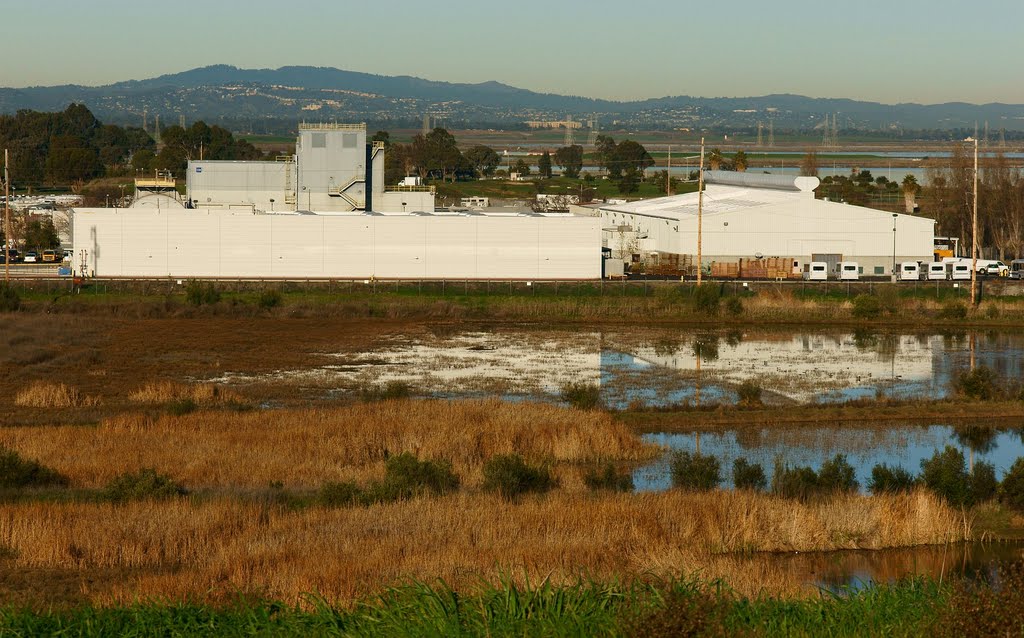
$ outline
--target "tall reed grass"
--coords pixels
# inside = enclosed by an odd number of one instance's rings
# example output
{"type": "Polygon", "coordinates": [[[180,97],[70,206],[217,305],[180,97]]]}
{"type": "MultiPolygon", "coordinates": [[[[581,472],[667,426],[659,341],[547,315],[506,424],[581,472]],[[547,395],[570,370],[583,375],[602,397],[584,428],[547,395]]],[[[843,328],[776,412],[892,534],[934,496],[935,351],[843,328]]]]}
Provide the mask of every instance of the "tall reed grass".
{"type": "Polygon", "coordinates": [[[807,504],[747,492],[671,493],[654,494],[579,493],[557,492],[508,502],[498,496],[474,491],[345,510],[315,507],[296,511],[230,499],[130,502],[126,504],[37,502],[0,505],[0,545],[13,549],[17,568],[130,569],[139,574],[95,597],[105,603],[132,601],[140,596],[185,599],[243,591],[294,602],[305,592],[320,592],[330,600],[351,601],[407,579],[430,581],[440,578],[456,587],[498,580],[502,574],[517,574],[517,581],[572,583],[582,572],[601,579],[698,573],[704,578],[724,578],[741,593],[795,593],[803,590],[796,577],[767,565],[752,567],[741,554],[907,546],[961,540],[971,533],[960,513],[927,492],[879,496],[841,495],[807,504]]]}
{"type": "Polygon", "coordinates": [[[241,397],[236,392],[218,385],[209,383],[197,384],[186,384],[168,380],[149,382],[130,394],[129,398],[132,402],[157,404],[188,400],[200,405],[221,402],[241,402],[241,397]]]}
{"type": "Polygon", "coordinates": [[[84,395],[75,388],[60,382],[36,381],[16,393],[14,402],[16,406],[35,408],[58,408],[91,407],[97,404],[99,400],[94,397],[84,395]]]}
{"type": "Polygon", "coordinates": [[[291,487],[314,487],[326,482],[379,480],[383,477],[386,458],[409,451],[422,459],[448,460],[466,485],[477,485],[483,480],[482,465],[494,455],[518,453],[533,463],[549,462],[565,486],[583,489],[582,463],[608,460],[638,462],[656,457],[661,448],[643,443],[635,433],[605,413],[580,411],[544,404],[485,401],[390,401],[319,410],[284,410],[245,412],[198,412],[178,416],[131,413],[105,419],[98,427],[14,427],[0,429],[0,443],[66,474],[78,486],[99,487],[119,474],[149,467],[170,475],[192,489],[207,486],[265,487],[273,481],[291,487]]]}

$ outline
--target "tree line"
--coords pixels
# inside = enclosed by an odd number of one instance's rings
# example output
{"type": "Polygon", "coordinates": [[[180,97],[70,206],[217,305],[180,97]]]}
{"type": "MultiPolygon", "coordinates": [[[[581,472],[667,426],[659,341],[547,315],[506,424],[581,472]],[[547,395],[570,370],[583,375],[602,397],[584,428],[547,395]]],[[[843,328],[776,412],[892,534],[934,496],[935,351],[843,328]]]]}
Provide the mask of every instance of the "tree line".
{"type": "Polygon", "coordinates": [[[260,151],[244,140],[238,140],[226,129],[197,122],[190,127],[171,126],[161,130],[161,149],[151,135],[141,128],[103,124],[83,104],[71,104],[64,111],[51,113],[22,110],[13,115],[0,115],[0,149],[9,149],[11,186],[22,188],[70,186],[101,177],[132,175],[138,171],[169,170],[179,175],[183,173],[189,159],[199,159],[201,154],[207,159],[233,160],[262,159],[260,151]]]}

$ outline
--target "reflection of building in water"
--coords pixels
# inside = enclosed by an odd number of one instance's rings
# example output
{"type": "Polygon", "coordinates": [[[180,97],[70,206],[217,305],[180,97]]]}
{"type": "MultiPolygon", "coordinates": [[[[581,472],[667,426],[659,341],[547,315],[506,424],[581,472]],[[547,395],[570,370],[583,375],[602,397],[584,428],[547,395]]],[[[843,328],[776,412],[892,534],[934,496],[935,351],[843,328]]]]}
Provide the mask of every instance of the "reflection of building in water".
{"type": "Polygon", "coordinates": [[[601,336],[595,333],[576,334],[568,338],[546,339],[541,335],[520,334],[464,333],[432,343],[417,343],[373,352],[370,356],[381,363],[364,372],[367,381],[379,382],[400,381],[417,385],[428,391],[523,393],[538,392],[557,395],[565,385],[571,382],[597,384],[601,383],[601,336]]]}
{"type": "Polygon", "coordinates": [[[852,397],[858,395],[857,390],[873,392],[878,387],[908,384],[934,394],[933,384],[936,353],[943,354],[942,337],[905,335],[868,336],[807,334],[803,335],[787,335],[771,340],[761,338],[732,344],[715,336],[691,338],[672,349],[656,345],[641,347],[635,350],[636,357],[654,364],[678,370],[697,371],[697,350],[702,352],[701,373],[722,382],[737,384],[749,380],[757,382],[763,389],[803,402],[836,392],[852,397]]]}

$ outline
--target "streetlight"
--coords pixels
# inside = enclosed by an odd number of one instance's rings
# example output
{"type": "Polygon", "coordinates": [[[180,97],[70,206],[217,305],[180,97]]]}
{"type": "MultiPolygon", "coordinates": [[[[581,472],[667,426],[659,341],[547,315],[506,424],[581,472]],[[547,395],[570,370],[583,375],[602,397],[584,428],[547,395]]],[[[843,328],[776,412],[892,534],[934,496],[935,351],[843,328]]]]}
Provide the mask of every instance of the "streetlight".
{"type": "Polygon", "coordinates": [[[696,283],[699,288],[702,283],[702,213],[703,191],[703,176],[704,154],[704,137],[701,137],[701,144],[700,162],[698,180],[698,209],[697,242],[697,278],[696,283]]]}
{"type": "Polygon", "coordinates": [[[978,207],[978,142],[976,138],[972,137],[968,137],[963,141],[968,142],[973,142],[974,146],[973,191],[972,235],[972,258],[971,281],[971,302],[972,306],[977,306],[978,301],[977,294],[977,258],[978,246],[978,223],[977,219],[978,207]]]}
{"type": "Polygon", "coordinates": [[[891,277],[892,283],[896,282],[897,269],[896,254],[896,238],[897,226],[896,224],[898,216],[897,212],[892,214],[893,222],[893,257],[891,277]]]}

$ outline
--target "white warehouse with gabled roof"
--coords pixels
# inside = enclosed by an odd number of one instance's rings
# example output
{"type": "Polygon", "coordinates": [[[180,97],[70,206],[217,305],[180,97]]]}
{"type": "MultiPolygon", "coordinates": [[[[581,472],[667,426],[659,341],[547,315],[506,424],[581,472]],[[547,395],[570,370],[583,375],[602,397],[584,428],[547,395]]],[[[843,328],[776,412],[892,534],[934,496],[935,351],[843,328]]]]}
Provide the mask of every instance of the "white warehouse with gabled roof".
{"type": "MultiPolygon", "coordinates": [[[[859,263],[865,275],[891,275],[893,262],[933,260],[935,220],[814,198],[814,191],[820,183],[816,177],[797,177],[707,170],[702,210],[702,261],[706,268],[712,263],[764,257],[790,257],[802,264],[827,256],[828,261],[854,261],[859,263]]],[[[698,192],[679,195],[598,207],[602,221],[604,246],[615,256],[628,260],[655,261],[663,255],[697,255],[698,192]]]]}

